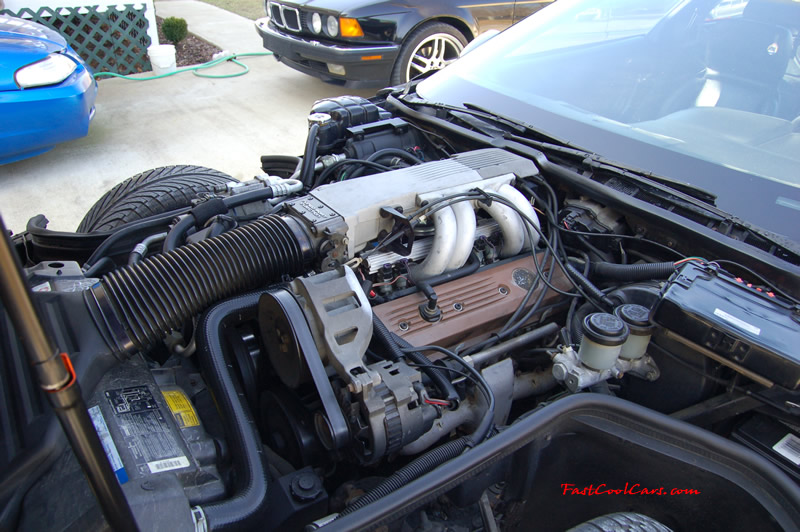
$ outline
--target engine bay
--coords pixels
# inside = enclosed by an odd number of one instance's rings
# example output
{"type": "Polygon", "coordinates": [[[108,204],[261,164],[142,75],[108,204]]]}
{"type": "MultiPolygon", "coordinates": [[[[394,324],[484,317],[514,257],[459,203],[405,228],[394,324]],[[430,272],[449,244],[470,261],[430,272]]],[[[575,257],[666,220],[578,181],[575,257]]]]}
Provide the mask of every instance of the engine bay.
{"type": "MultiPolygon", "coordinates": [[[[319,101],[310,114],[307,153],[288,164],[281,157],[262,156],[263,175],[198,196],[191,206],[123,225],[105,234],[55,234],[36,219],[13,241],[48,332],[72,360],[94,426],[141,529],[200,530],[234,529],[325,530],[383,526],[385,530],[522,530],[537,518],[541,530],[560,530],[605,513],[593,500],[576,509],[555,495],[564,485],[656,483],[698,491],[696,498],[658,506],[652,497],[605,499],[613,511],[642,513],[673,529],[754,525],[762,529],[786,529],[799,514],[792,502],[800,475],[800,355],[800,304],[774,281],[706,245],[703,238],[681,240],[657,223],[621,210],[542,171],[537,159],[433,130],[365,99],[348,97],[319,101]],[[706,439],[717,446],[690,459],[666,450],[706,439]],[[423,479],[430,488],[402,498],[423,479]],[[451,478],[443,470],[471,462],[451,478]],[[525,429],[530,439],[506,444],[525,429]],[[718,504],[724,490],[732,492],[729,502],[718,504]],[[746,518],[731,507],[753,508],[746,518]],[[770,483],[779,473],[793,480],[770,483]],[[638,436],[624,436],[639,422],[638,436]],[[386,512],[364,522],[367,512],[386,512]],[[543,504],[554,516],[540,517],[543,504]],[[684,512],[694,508],[689,527],[684,512]]],[[[4,476],[7,523],[21,530],[102,528],[103,519],[69,449],[57,443],[57,425],[42,406],[17,340],[3,321],[7,420],[18,423],[5,447],[4,476]],[[76,493],[73,498],[51,501],[47,513],[35,509],[55,489],[76,493]]]]}

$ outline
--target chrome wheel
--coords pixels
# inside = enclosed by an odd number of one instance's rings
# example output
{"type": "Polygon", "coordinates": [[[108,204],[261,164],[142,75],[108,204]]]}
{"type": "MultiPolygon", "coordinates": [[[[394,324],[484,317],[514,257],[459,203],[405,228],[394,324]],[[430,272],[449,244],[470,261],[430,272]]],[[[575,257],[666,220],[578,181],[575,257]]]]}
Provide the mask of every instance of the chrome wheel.
{"type": "Polygon", "coordinates": [[[406,68],[406,82],[423,73],[443,68],[457,59],[463,48],[463,44],[458,39],[451,35],[444,33],[436,33],[426,38],[416,46],[411,56],[406,68]]]}

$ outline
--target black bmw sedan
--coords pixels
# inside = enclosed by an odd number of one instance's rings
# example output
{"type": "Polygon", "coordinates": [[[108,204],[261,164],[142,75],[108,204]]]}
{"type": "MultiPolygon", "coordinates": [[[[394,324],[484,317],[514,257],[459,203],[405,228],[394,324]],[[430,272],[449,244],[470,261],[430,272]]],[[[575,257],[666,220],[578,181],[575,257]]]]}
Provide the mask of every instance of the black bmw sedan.
{"type": "Polygon", "coordinates": [[[256,28],[263,40],[265,48],[273,52],[278,60],[302,72],[351,87],[379,87],[403,83],[423,73],[442,68],[456,59],[466,44],[488,29],[502,30],[547,5],[554,0],[512,0],[496,2],[481,0],[438,0],[422,2],[375,0],[308,0],[293,2],[266,0],[265,5],[267,16],[256,21],[256,28]]]}

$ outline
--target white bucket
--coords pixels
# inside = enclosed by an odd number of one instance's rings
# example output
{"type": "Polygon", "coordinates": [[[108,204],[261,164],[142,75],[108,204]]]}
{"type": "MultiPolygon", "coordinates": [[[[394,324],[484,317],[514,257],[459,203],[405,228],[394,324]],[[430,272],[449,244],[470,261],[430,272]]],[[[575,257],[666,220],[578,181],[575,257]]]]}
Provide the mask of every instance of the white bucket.
{"type": "Polygon", "coordinates": [[[175,46],[170,44],[166,45],[159,45],[161,44],[148,47],[148,54],[150,59],[154,74],[159,75],[176,71],[176,55],[175,46]]]}

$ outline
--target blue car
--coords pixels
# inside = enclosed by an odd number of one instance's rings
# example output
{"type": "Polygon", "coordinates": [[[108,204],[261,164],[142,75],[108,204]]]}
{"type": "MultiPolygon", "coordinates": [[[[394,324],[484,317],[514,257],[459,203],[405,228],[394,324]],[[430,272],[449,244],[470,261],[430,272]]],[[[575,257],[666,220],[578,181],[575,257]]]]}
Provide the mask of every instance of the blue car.
{"type": "Polygon", "coordinates": [[[0,118],[0,165],[40,154],[52,148],[55,144],[87,135],[90,122],[94,114],[97,85],[86,65],[60,34],[44,26],[18,18],[2,15],[0,19],[0,118]]]}

